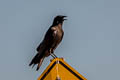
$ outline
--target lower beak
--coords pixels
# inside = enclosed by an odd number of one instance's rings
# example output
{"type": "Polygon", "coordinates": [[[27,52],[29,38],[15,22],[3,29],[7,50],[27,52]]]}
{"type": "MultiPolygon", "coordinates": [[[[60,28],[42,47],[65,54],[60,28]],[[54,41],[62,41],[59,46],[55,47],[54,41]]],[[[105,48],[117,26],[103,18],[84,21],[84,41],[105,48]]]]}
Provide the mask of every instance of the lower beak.
{"type": "Polygon", "coordinates": [[[68,19],[63,19],[66,20],[68,19]]]}

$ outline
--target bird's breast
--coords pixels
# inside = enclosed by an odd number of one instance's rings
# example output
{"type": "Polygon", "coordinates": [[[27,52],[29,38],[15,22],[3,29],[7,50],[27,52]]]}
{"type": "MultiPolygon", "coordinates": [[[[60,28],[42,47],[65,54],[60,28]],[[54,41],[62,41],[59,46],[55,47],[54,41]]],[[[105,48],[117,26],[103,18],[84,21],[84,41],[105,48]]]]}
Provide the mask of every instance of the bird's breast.
{"type": "Polygon", "coordinates": [[[63,31],[61,29],[57,29],[56,32],[56,39],[61,40],[61,39],[63,35],[63,31]]]}

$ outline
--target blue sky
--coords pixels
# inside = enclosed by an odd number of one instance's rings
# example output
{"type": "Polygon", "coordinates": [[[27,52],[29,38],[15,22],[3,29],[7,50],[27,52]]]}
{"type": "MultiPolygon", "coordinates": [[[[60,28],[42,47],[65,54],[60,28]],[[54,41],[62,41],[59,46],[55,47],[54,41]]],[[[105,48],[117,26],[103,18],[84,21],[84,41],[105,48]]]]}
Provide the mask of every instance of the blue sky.
{"type": "Polygon", "coordinates": [[[50,62],[48,61],[52,58],[51,56],[45,59],[39,71],[37,72],[36,72],[34,67],[32,70],[32,68],[28,66],[31,60],[36,53],[36,48],[42,40],[47,30],[52,23],[53,19],[56,15],[64,15],[68,16],[68,20],[64,22],[63,28],[65,32],[65,34],[62,42],[56,50],[55,52],[57,56],[62,57],[64,57],[66,62],[69,64],[85,77],[89,80],[115,80],[115,79],[119,80],[120,78],[119,76],[120,68],[120,32],[120,4],[119,6],[120,1],[118,0],[0,0],[0,80],[36,80],[48,65],[50,62]]]}

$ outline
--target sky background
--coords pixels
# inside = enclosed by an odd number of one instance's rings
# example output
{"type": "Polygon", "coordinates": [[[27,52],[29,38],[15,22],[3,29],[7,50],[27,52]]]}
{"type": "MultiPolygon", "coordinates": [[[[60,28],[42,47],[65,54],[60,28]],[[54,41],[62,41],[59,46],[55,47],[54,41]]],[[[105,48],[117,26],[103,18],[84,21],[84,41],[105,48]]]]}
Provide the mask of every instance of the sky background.
{"type": "Polygon", "coordinates": [[[32,58],[35,56],[37,47],[42,40],[47,30],[51,25],[53,20],[56,15],[64,15],[68,16],[68,20],[64,22],[63,28],[65,33],[62,43],[59,46],[55,51],[56,55],[60,57],[64,57],[66,62],[69,64],[85,77],[89,80],[120,80],[120,24],[120,0],[0,0],[0,80],[36,80],[48,65],[50,62],[51,56],[45,59],[39,71],[37,72],[35,71],[37,67],[32,68],[28,66],[32,58]]]}

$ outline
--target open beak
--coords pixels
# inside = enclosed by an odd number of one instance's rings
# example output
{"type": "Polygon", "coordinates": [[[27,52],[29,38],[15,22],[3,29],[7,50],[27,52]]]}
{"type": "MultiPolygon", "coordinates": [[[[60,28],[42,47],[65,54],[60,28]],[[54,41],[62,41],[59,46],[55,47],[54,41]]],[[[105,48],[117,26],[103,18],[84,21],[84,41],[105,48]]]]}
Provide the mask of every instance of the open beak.
{"type": "Polygon", "coordinates": [[[67,20],[68,19],[64,19],[68,16],[63,16],[63,20],[67,20]]]}

